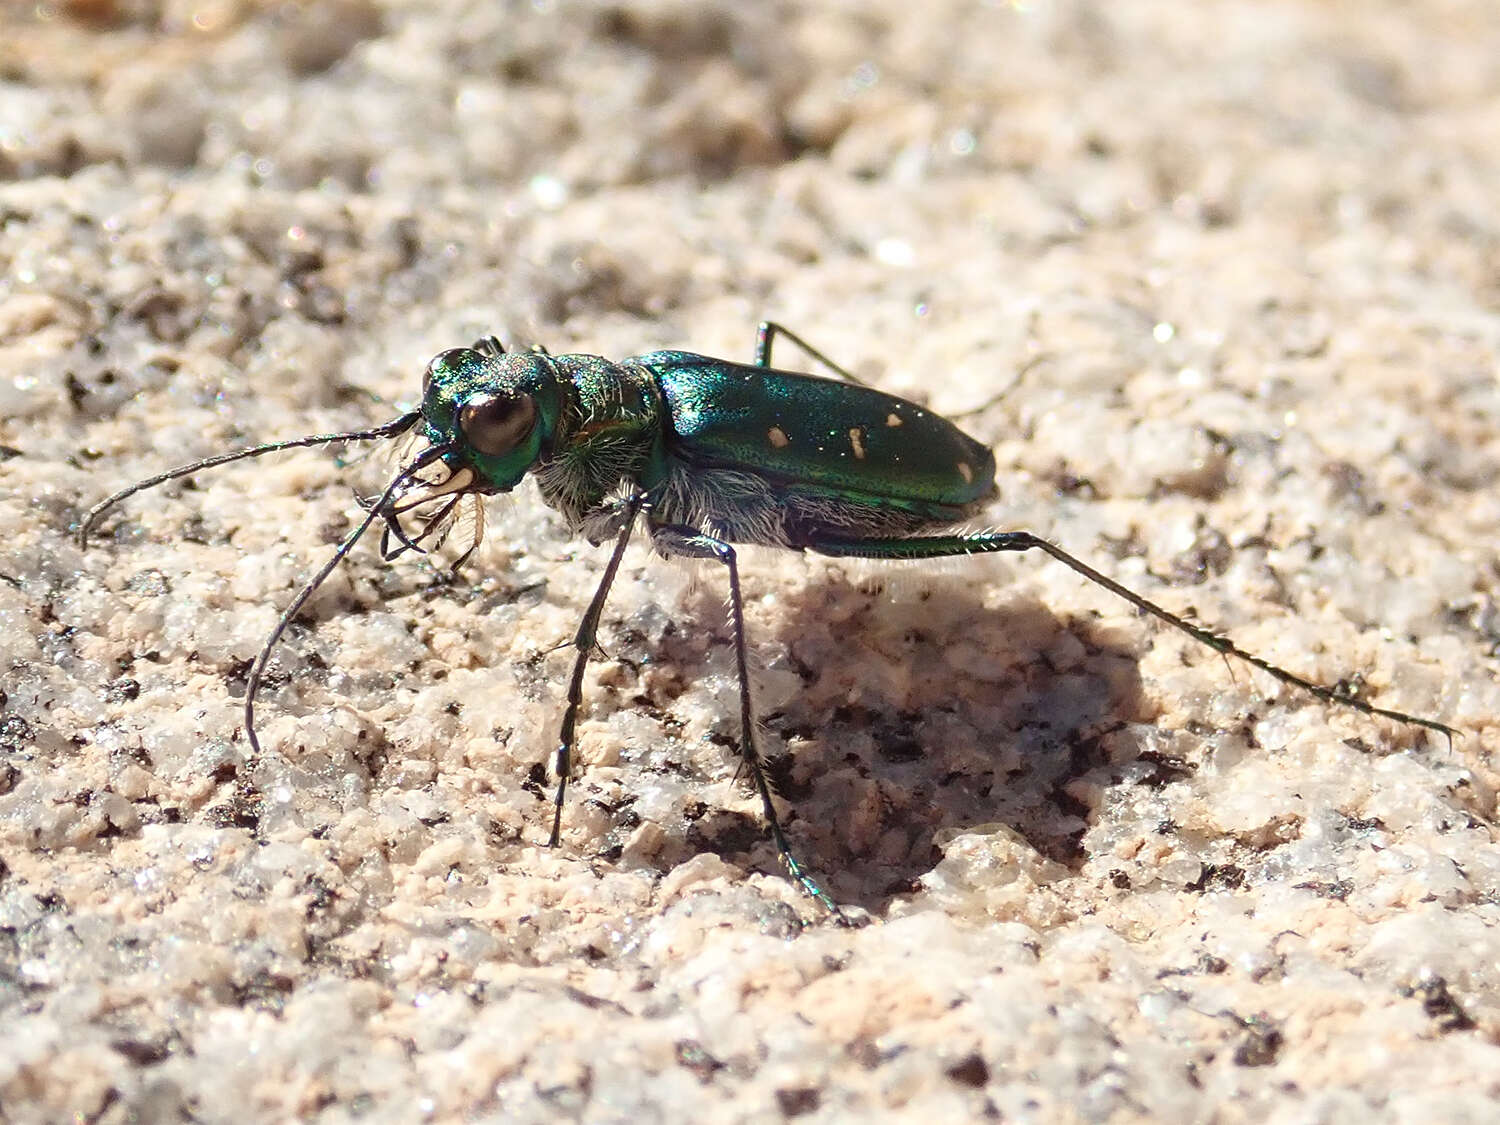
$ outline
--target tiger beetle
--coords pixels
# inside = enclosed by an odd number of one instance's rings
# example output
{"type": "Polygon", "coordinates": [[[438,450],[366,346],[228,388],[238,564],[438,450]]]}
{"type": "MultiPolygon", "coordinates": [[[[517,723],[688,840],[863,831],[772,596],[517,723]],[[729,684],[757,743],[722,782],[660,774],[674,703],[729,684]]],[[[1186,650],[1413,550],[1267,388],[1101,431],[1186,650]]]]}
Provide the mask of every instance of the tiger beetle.
{"type": "Polygon", "coordinates": [[[559,844],[564,796],[571,772],[585,668],[593,651],[605,602],[636,523],[643,518],[653,546],[662,556],[714,560],[726,569],[739,696],[740,757],[762,805],[771,838],[792,879],[839,918],[838,907],[794,856],[780,822],[756,736],[736,545],[772,546],[832,556],[885,560],[920,560],[998,552],[1039,551],[1224,656],[1233,656],[1318,699],[1443,734],[1457,733],[1444,723],[1371,705],[1346,689],[1305,679],[1144,598],[1030,531],[954,530],[996,497],[994,454],[951,422],[909,401],[869,388],[794,333],[770,321],[758,328],[753,366],[670,349],[615,362],[585,354],[553,355],[540,347],[511,354],[493,337],[436,355],[425,371],[421,407],[374,428],[288,439],[203,459],[135,483],[93,506],[80,521],[80,544],[109,509],[136,492],[218,465],[296,447],[412,436],[426,441],[374,500],[360,500],[366,514],[283,612],[249,671],[243,721],[251,749],[260,752],[254,721],[255,701],[275,644],[307,601],[377,519],[383,521],[382,556],[436,548],[470,504],[474,539],[454,568],[470,556],[482,537],[480,497],[513,490],[529,472],[535,477],[543,499],[595,547],[613,538],[613,549],[572,642],[575,654],[555,757],[557,784],[549,846],[559,844]],[[835,380],[771,367],[772,343],[779,333],[839,377],[835,380]]]}

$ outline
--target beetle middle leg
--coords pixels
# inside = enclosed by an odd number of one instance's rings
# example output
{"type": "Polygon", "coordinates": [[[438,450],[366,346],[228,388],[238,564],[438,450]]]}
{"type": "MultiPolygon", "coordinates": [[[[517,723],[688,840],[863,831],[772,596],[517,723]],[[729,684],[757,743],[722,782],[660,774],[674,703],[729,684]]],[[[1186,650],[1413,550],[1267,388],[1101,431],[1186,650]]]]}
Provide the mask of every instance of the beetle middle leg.
{"type": "Polygon", "coordinates": [[[741,758],[762,801],[764,813],[772,840],[791,878],[841,921],[845,917],[832,899],[794,856],[779,819],[757,741],[747,655],[742,598],[735,550],[730,544],[689,525],[651,523],[649,528],[653,544],[663,555],[716,560],[728,569],[733,640],[740,692],[741,758]]]}
{"type": "Polygon", "coordinates": [[[757,329],[754,362],[757,367],[772,369],[771,354],[773,342],[777,335],[783,336],[803,350],[806,354],[832,371],[846,381],[858,386],[868,385],[797,334],[777,322],[762,320],[757,329]]]}

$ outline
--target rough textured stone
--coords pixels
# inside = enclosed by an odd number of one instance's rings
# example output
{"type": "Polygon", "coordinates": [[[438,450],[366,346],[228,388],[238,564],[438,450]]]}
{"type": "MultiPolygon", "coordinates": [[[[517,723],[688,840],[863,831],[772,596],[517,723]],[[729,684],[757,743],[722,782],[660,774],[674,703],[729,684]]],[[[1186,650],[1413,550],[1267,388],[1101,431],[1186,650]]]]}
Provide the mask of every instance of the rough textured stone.
{"type": "Polygon", "coordinates": [[[12,1120],[694,1120],[1351,1121],[1493,1121],[1500,1054],[1494,563],[1500,472],[1497,285],[1500,15],[1489,0],[1059,3],[283,3],[95,1],[6,7],[0,30],[0,1114],[12,1120]],[[629,553],[605,619],[561,849],[544,849],[551,789],[532,774],[555,740],[571,635],[603,561],[523,490],[489,509],[490,538],[463,578],[359,548],[276,649],[254,757],[238,725],[246,671],[277,616],[390,470],[388,460],[296,452],[133,497],[81,553],[68,528],[101,495],[176,463],[242,444],[373,423],[413,397],[429,355],[484,334],[619,357],[669,345],[746,359],[759,317],[782,319],[869,381],[954,414],[997,450],[1002,495],[985,522],[1043,533],[1144,593],[1294,670],[1461,728],[1455,744],[1323,706],[1146,622],[1056,564],[1023,557],[880,569],[760,552],[746,563],[747,609],[769,749],[783,753],[789,835],[862,928],[837,929],[778,875],[753,796],[733,783],[734,685],[720,575],[629,553]]]}

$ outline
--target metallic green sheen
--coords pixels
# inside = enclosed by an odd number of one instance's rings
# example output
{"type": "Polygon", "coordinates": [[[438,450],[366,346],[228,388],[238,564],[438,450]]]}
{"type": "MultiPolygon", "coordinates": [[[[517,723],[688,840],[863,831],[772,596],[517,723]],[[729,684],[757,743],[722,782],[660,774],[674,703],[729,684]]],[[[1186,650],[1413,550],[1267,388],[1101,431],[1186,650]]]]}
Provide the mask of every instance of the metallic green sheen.
{"type": "Polygon", "coordinates": [[[454,468],[459,461],[468,462],[493,490],[507,491],[522,479],[538,458],[543,438],[550,432],[561,409],[556,382],[539,357],[529,354],[499,357],[487,356],[473,349],[459,348],[442,353],[430,362],[424,386],[422,412],[426,435],[432,444],[465,447],[465,455],[451,459],[454,468]],[[532,438],[504,457],[487,457],[468,447],[458,424],[459,409],[473,397],[499,394],[532,396],[536,401],[540,419],[532,438]]]}
{"type": "Polygon", "coordinates": [[[625,361],[653,371],[670,414],[674,452],[700,466],[739,468],[764,476],[892,501],[966,508],[995,493],[993,452],[945,419],[907,401],[869,388],[803,374],[732,363],[687,352],[662,350],[625,361]]]}
{"type": "Polygon", "coordinates": [[[622,481],[661,475],[652,463],[660,460],[662,444],[660,394],[650,372],[587,355],[552,355],[536,352],[487,354],[476,349],[457,348],[441,354],[429,364],[423,397],[422,414],[428,441],[451,449],[444,457],[451,469],[470,468],[479,475],[483,492],[510,491],[528,474],[534,474],[547,503],[562,512],[572,526],[579,526],[585,515],[602,505],[622,481]],[[481,454],[462,431],[462,407],[478,398],[529,397],[536,404],[538,419],[533,431],[510,452],[499,456],[481,454]]]}

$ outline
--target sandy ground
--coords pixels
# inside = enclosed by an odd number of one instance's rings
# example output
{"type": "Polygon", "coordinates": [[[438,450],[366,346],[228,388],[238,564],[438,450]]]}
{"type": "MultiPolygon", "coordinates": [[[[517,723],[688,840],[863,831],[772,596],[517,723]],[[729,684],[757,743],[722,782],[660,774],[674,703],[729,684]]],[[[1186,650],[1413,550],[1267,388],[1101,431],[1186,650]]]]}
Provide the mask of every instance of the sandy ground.
{"type": "Polygon", "coordinates": [[[1500,291],[1500,12],[1490,0],[755,4],[58,0],[4,8],[0,27],[0,1117],[15,1121],[848,1120],[1479,1122],[1500,1117],[1500,854],[1495,847],[1500,291]],[[413,401],[428,357],[481,335],[618,358],[668,346],[748,360],[759,318],[785,321],[868,381],[953,415],[997,452],[1001,496],[983,522],[1045,534],[1126,583],[1297,672],[1459,728],[1456,741],[1324,705],[1149,622],[1055,563],[1023,556],[887,569],[751,552],[744,572],[760,706],[792,842],[859,927],[840,928],[780,875],[753,796],[734,781],[735,689],[721,575],[630,551],[605,617],[561,848],[547,850],[548,777],[573,632],[604,560],[524,488],[489,507],[490,536],[467,573],[357,549],[275,652],[254,756],[239,725],[247,671],[279,613],[391,472],[389,461],[304,450],[133,497],[82,553],[69,534],[83,508],[133,479],[241,444],[379,423],[413,401]]]}

